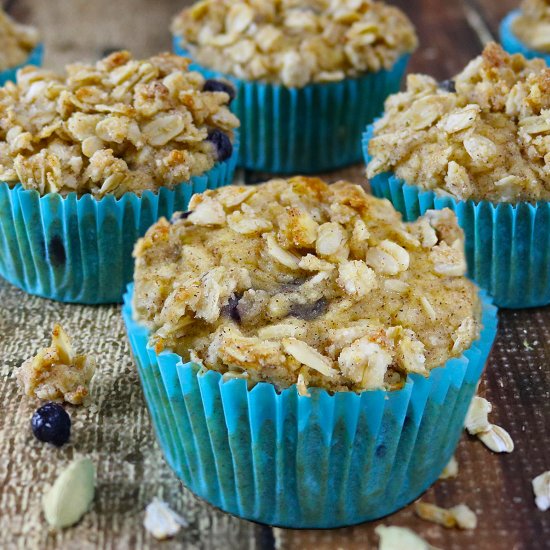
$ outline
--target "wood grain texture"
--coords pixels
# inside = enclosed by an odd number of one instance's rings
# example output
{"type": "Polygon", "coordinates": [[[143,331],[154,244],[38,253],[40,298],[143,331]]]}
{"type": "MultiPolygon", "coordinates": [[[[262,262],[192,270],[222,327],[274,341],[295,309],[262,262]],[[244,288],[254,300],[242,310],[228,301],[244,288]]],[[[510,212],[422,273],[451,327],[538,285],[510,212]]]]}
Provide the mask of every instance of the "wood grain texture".
{"type": "MultiPolygon", "coordinates": [[[[409,526],[440,549],[533,550],[547,548],[550,537],[550,515],[535,509],[530,479],[550,467],[550,308],[525,311],[501,311],[499,335],[480,390],[494,405],[492,421],[509,429],[517,448],[511,455],[494,455],[478,441],[465,435],[456,451],[461,471],[457,479],[438,482],[423,498],[447,507],[464,501],[479,514],[479,526],[473,533],[445,529],[416,519],[410,507],[382,521],[334,531],[301,531],[265,528],[223,514],[184,490],[163,460],[156,444],[134,365],[131,359],[118,307],[90,307],[63,305],[29,296],[0,280],[0,397],[2,404],[0,424],[0,548],[124,549],[141,548],[237,549],[276,548],[282,550],[369,549],[378,546],[373,528],[379,523],[409,526]],[[47,342],[54,322],[61,322],[74,337],[78,350],[95,352],[99,360],[98,375],[94,382],[92,407],[70,409],[74,424],[71,442],[59,450],[35,441],[28,424],[36,404],[20,397],[11,375],[15,367],[47,342]],[[77,454],[90,454],[98,468],[98,493],[92,510],[77,526],[62,533],[49,533],[40,512],[40,495],[63,465],[77,454]],[[190,526],[170,542],[158,544],[142,528],[143,509],[154,496],[162,497],[190,521],[190,526]]],[[[10,0],[9,9],[17,18],[40,26],[46,43],[46,65],[59,70],[69,61],[98,59],[105,50],[124,46],[140,57],[171,48],[168,27],[172,15],[190,1],[174,0],[94,0],[10,0]]],[[[397,0],[393,3],[407,11],[417,26],[422,46],[412,58],[411,70],[427,72],[440,79],[451,77],[481,50],[485,29],[496,36],[499,20],[517,3],[513,0],[397,0]]],[[[325,175],[329,181],[345,178],[364,184],[364,168],[360,165],[325,175]]],[[[237,179],[251,183],[266,179],[267,175],[240,171],[237,179]]]]}

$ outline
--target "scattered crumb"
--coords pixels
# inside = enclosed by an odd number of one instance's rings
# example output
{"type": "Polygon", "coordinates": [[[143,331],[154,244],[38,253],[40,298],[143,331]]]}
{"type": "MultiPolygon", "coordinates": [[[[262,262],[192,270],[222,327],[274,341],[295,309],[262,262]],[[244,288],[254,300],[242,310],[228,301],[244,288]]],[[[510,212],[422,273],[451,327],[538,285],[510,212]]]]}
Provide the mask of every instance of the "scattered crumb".
{"type": "Polygon", "coordinates": [[[533,489],[535,496],[535,502],[540,511],[545,511],[550,509],[550,471],[546,471],[533,479],[532,482],[533,489]]]}
{"type": "Polygon", "coordinates": [[[533,348],[528,342],[527,339],[524,339],[523,341],[523,345],[525,349],[529,351],[534,349],[533,348]]]}
{"type": "Polygon", "coordinates": [[[470,405],[464,424],[466,430],[472,435],[476,435],[488,448],[494,452],[499,453],[505,452],[509,453],[514,450],[514,444],[512,438],[504,428],[490,423],[488,419],[488,415],[492,409],[491,403],[487,400],[478,396],[474,396],[470,405]]]}
{"type": "Polygon", "coordinates": [[[449,462],[444,469],[439,477],[440,480],[448,479],[457,477],[459,469],[458,462],[455,457],[456,456],[452,456],[449,462]]]}
{"type": "Polygon", "coordinates": [[[55,528],[65,528],[77,523],[88,510],[93,500],[95,491],[95,467],[89,458],[84,457],[75,460],[61,473],[52,486],[44,495],[42,501],[44,514],[48,523],[55,528]]]}
{"type": "Polygon", "coordinates": [[[477,525],[477,518],[475,513],[465,504],[460,504],[449,509],[442,508],[433,504],[421,502],[416,502],[414,505],[415,513],[422,519],[433,522],[448,528],[457,527],[461,529],[474,529],[477,525]]]}
{"type": "Polygon", "coordinates": [[[94,357],[83,355],[76,355],[70,339],[61,326],[56,323],[52,333],[52,345],[39,351],[37,355],[27,360],[16,370],[15,375],[19,385],[27,396],[34,397],[48,401],[61,399],[74,405],[81,405],[89,393],[88,387],[95,371],[96,363],[94,357]]]}
{"type": "Polygon", "coordinates": [[[169,508],[168,504],[156,498],[146,507],[144,521],[143,523],[146,530],[154,537],[158,540],[163,540],[172,537],[177,534],[182,527],[187,527],[188,523],[185,519],[169,508]]]}
{"type": "Polygon", "coordinates": [[[378,525],[375,529],[376,534],[380,537],[379,550],[438,550],[431,545],[411,530],[403,527],[378,525]]]}

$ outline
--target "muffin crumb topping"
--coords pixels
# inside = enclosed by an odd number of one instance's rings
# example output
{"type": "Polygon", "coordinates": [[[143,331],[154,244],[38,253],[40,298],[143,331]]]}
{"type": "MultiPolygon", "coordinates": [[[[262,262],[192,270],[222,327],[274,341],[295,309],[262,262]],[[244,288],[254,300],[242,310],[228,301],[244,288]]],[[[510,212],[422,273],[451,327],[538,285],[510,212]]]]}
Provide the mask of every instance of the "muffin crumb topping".
{"type": "Polygon", "coordinates": [[[37,355],[25,361],[15,372],[16,379],[26,395],[44,400],[63,400],[74,405],[81,405],[90,392],[88,388],[96,367],[96,362],[93,357],[85,355],[77,355],[68,336],[61,326],[56,323],[52,333],[52,345],[39,351],[37,355]]]}
{"type": "Polygon", "coordinates": [[[140,194],[146,190],[156,191],[161,186],[173,187],[207,171],[230,154],[233,131],[240,124],[228,108],[230,97],[225,91],[204,91],[204,78],[198,73],[188,71],[188,61],[178,56],[163,54],[144,60],[136,60],[126,51],[114,53],[93,65],[75,64],[67,66],[65,76],[31,66],[20,69],[16,83],[7,83],[0,91],[0,179],[14,184],[20,181],[24,188],[37,190],[40,194],[55,193],[91,193],[98,198],[110,194],[118,197],[128,191],[140,194]]]}
{"type": "Polygon", "coordinates": [[[369,144],[370,159],[366,174],[371,178],[382,172],[393,172],[408,183],[462,200],[519,201],[550,200],[550,70],[541,59],[527,60],[521,55],[509,55],[493,42],[455,78],[453,87],[441,86],[431,77],[422,75],[408,75],[407,90],[389,97],[385,105],[385,115],[374,125],[374,135],[369,144]]]}
{"type": "Polygon", "coordinates": [[[0,70],[10,69],[22,64],[26,61],[32,50],[38,45],[39,37],[37,30],[33,27],[25,25],[19,24],[6,14],[4,10],[0,8],[0,70]]]}
{"type": "Polygon", "coordinates": [[[515,20],[513,26],[513,31],[523,43],[527,45],[533,50],[544,53],[550,53],[550,0],[523,0],[521,7],[521,13],[515,20]]]}
{"type": "Polygon", "coordinates": [[[418,44],[413,25],[402,11],[392,6],[369,0],[201,0],[183,11],[173,21],[172,30],[195,60],[207,67],[245,79],[281,83],[288,87],[302,87],[311,82],[328,82],[339,81],[349,76],[353,77],[365,72],[391,68],[400,55],[413,51],[418,44]]]}
{"type": "Polygon", "coordinates": [[[306,395],[309,387],[358,391],[377,388],[395,389],[401,387],[408,373],[429,374],[430,370],[443,364],[449,357],[458,356],[478,338],[480,307],[475,286],[464,277],[463,236],[451,211],[431,212],[414,223],[404,223],[389,203],[367,195],[360,187],[343,181],[329,186],[317,178],[295,177],[288,180],[273,180],[255,187],[226,187],[193,196],[189,216],[174,215],[171,223],[161,218],[135,246],[136,263],[134,307],[137,318],[152,330],[154,345],[159,349],[169,349],[220,373],[246,373],[249,382],[270,381],[281,389],[297,383],[301,394],[306,395]]]}

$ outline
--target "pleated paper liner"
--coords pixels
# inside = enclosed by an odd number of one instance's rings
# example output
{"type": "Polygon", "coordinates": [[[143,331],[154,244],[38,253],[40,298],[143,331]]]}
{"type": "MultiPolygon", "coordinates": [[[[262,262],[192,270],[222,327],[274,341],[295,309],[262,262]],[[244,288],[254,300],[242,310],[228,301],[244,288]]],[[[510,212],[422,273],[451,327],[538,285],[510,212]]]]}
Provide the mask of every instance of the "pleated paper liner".
{"type": "Polygon", "coordinates": [[[311,397],[299,396],[294,386],[278,393],[269,383],[259,383],[250,391],[244,379],[225,381],[216,371],[201,372],[196,364],[182,362],[178,355],[165,351],[157,355],[148,344],[149,331],[132,319],[133,285],[129,285],[123,308],[123,316],[157,438],[168,463],[188,488],[208,502],[236,516],[267,524],[295,528],[331,528],[355,524],[387,515],[415,500],[436,480],[453,454],[462,430],[464,419],[495,337],[497,325],[496,310],[483,292],[482,336],[459,358],[449,360],[444,366],[433,370],[428,378],[417,375],[409,376],[403,389],[395,392],[375,391],[329,393],[320,389],[310,389],[311,397]]]}
{"type": "MultiPolygon", "coordinates": [[[[398,59],[392,68],[333,83],[314,83],[301,88],[290,88],[280,85],[243,80],[211,70],[193,62],[191,69],[199,71],[207,78],[221,78],[231,81],[237,90],[237,95],[231,106],[232,110],[241,121],[241,146],[238,165],[253,170],[280,173],[317,173],[347,166],[361,161],[360,138],[365,126],[381,113],[386,96],[398,91],[410,55],[404,55],[398,59]]],[[[174,37],[173,47],[176,53],[190,58],[189,53],[181,47],[179,39],[174,37]]]]}
{"type": "Polygon", "coordinates": [[[0,71],[0,86],[3,86],[7,81],[16,82],[16,74],[18,70],[28,65],[41,66],[42,62],[43,52],[43,44],[38,44],[31,52],[29,56],[25,62],[15,67],[0,71]]]}
{"type": "Polygon", "coordinates": [[[507,15],[502,21],[500,25],[500,38],[502,46],[508,53],[512,54],[519,53],[528,59],[541,58],[545,60],[546,64],[550,66],[550,53],[539,52],[531,49],[520,40],[513,32],[513,26],[514,22],[521,13],[521,10],[514,10],[507,15]]]}
{"type": "Polygon", "coordinates": [[[224,162],[218,163],[209,171],[171,189],[163,187],[156,192],[146,191],[141,197],[129,192],[118,199],[109,195],[97,200],[90,193],[79,197],[74,193],[64,196],[53,193],[41,197],[37,191],[23,189],[19,183],[11,189],[6,182],[0,182],[0,275],[28,293],[64,302],[91,304],[121,302],[127,284],[132,280],[133,268],[132,250],[136,241],[160,217],[170,218],[174,212],[186,210],[191,196],[196,193],[230,184],[232,180],[238,153],[238,137],[235,138],[233,157],[224,162]]]}
{"type": "MultiPolygon", "coordinates": [[[[387,198],[407,221],[412,221],[430,209],[450,208],[454,211],[465,234],[465,249],[469,276],[481,287],[487,290],[499,307],[520,308],[544,306],[550,303],[550,202],[528,203],[494,203],[487,201],[462,201],[408,184],[391,173],[382,173],[370,179],[372,193],[379,198],[387,198]]],[[[363,145],[365,160],[369,163],[368,144],[373,135],[373,129],[371,125],[364,134],[363,145]]]]}

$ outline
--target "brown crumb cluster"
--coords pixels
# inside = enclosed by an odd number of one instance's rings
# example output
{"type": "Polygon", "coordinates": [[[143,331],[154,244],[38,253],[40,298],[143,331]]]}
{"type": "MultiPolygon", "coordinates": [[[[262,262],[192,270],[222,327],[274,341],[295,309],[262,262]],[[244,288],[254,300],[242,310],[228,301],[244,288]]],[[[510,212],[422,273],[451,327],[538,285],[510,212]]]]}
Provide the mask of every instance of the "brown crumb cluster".
{"type": "Polygon", "coordinates": [[[60,325],[55,324],[52,334],[52,345],[39,351],[37,355],[25,361],[15,372],[16,379],[26,395],[44,400],[62,400],[75,405],[81,405],[89,393],[88,387],[95,371],[96,363],[94,357],[83,355],[77,355],[68,336],[60,325]]]}
{"type": "Polygon", "coordinates": [[[24,63],[38,43],[39,39],[38,33],[35,28],[17,23],[0,8],[0,70],[4,70],[15,67],[24,63]]]}
{"type": "Polygon", "coordinates": [[[389,97],[385,106],[385,114],[375,125],[375,134],[369,145],[370,161],[367,171],[369,178],[383,172],[392,172],[409,183],[463,200],[467,199],[511,202],[550,200],[550,71],[542,60],[527,60],[519,54],[509,55],[493,42],[452,81],[439,83],[429,76],[409,75],[406,91],[389,97]]]}
{"type": "Polygon", "coordinates": [[[93,65],[77,64],[67,66],[65,76],[34,67],[26,67],[19,71],[16,84],[10,83],[0,89],[0,179],[12,183],[21,182],[25,188],[35,189],[41,194],[56,192],[64,195],[74,191],[78,194],[91,193],[98,197],[110,194],[119,196],[128,191],[140,194],[146,190],[156,190],[162,186],[172,187],[212,168],[217,159],[217,150],[208,138],[209,131],[223,131],[231,138],[239,120],[228,110],[229,96],[225,92],[203,92],[204,78],[198,73],[188,71],[188,61],[178,56],[164,54],[144,60],[134,60],[128,52],[121,51],[111,55],[93,65]]]}
{"type": "Polygon", "coordinates": [[[245,79],[281,83],[288,87],[301,87],[311,82],[329,82],[360,75],[365,72],[391,68],[399,56],[416,49],[417,38],[412,24],[403,12],[392,6],[369,0],[201,0],[183,11],[173,21],[172,30],[196,61],[210,68],[245,79]]]}
{"type": "Polygon", "coordinates": [[[524,0],[521,5],[521,13],[515,20],[513,26],[513,31],[521,41],[535,51],[546,53],[550,53],[550,0],[524,0]]]}
{"type": "Polygon", "coordinates": [[[400,389],[408,372],[427,376],[431,369],[460,354],[478,338],[480,306],[475,285],[464,277],[465,267],[462,233],[451,210],[431,211],[414,223],[404,223],[389,202],[367,195],[361,187],[343,181],[329,186],[317,178],[295,177],[288,180],[277,179],[254,187],[231,186],[193,196],[188,213],[157,222],[136,245],[134,312],[138,320],[150,327],[157,350],[171,349],[183,357],[223,373],[224,378],[242,377],[252,382],[269,381],[281,389],[297,383],[298,392],[307,396],[309,387],[358,391],[375,388],[400,389]]]}

